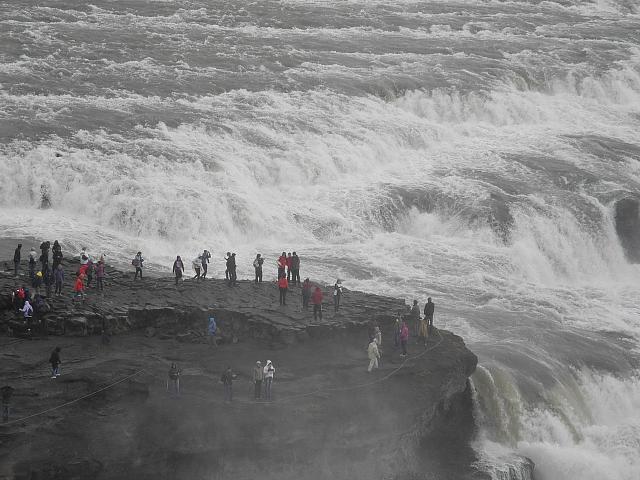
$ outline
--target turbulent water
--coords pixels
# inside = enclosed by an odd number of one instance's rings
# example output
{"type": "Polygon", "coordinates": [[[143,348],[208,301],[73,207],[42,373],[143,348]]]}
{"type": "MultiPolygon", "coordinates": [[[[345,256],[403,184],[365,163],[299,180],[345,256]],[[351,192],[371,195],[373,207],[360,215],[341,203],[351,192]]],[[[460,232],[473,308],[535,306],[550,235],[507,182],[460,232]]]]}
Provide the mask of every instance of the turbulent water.
{"type": "Polygon", "coordinates": [[[640,198],[640,4],[635,0],[282,1],[126,0],[64,1],[0,0],[0,225],[6,235],[57,238],[76,249],[83,245],[125,261],[141,248],[151,262],[166,269],[175,253],[191,258],[203,247],[214,251],[214,273],[221,274],[224,251],[238,251],[241,276],[249,274],[256,251],[273,259],[280,250],[299,251],[303,275],[328,281],[341,277],[347,287],[417,299],[433,296],[437,305],[436,323],[460,333],[481,360],[475,375],[478,467],[496,478],[525,476],[522,457],[534,460],[536,480],[638,480],[640,471],[640,267],[632,263],[634,240],[619,230],[622,222],[638,234],[638,212],[616,219],[617,201],[640,198]]]}

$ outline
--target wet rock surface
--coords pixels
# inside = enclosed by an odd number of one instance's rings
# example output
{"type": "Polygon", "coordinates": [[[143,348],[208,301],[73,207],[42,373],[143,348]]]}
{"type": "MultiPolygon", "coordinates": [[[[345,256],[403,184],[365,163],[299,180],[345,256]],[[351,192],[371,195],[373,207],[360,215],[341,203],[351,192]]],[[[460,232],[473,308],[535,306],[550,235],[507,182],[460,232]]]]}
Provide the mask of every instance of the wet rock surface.
{"type": "MultiPolygon", "coordinates": [[[[229,288],[223,280],[187,281],[175,287],[171,278],[148,278],[134,283],[132,273],[111,269],[103,295],[90,288],[85,302],[72,302],[69,284],[63,297],[53,297],[44,332],[40,318],[27,338],[0,337],[0,370],[3,381],[16,389],[11,402],[11,423],[0,427],[0,478],[194,479],[229,478],[240,479],[475,478],[474,454],[469,445],[474,431],[468,378],[478,362],[459,336],[440,330],[430,338],[426,349],[412,338],[407,359],[402,359],[392,342],[391,323],[396,313],[404,308],[404,301],[347,291],[339,314],[326,304],[323,321],[314,321],[312,313],[302,310],[299,287],[290,288],[287,306],[279,307],[275,284],[244,282],[229,288]],[[251,372],[256,360],[269,360],[276,366],[273,401],[254,400],[251,372]],[[383,327],[381,369],[367,374],[367,326],[372,319],[383,327]],[[235,374],[233,403],[224,403],[220,377],[228,364],[235,374]],[[168,370],[173,361],[182,369],[180,396],[167,393],[168,370]],[[47,360],[55,345],[62,347],[62,376],[51,380],[47,360]],[[220,331],[218,347],[210,343],[205,333],[208,316],[215,315],[220,331]],[[36,416],[19,420],[61,405],[66,405],[36,416]]],[[[5,274],[0,279],[3,294],[23,281],[5,274]]],[[[3,332],[16,320],[14,311],[1,311],[3,332]]],[[[65,264],[69,280],[77,264],[65,264]]]]}

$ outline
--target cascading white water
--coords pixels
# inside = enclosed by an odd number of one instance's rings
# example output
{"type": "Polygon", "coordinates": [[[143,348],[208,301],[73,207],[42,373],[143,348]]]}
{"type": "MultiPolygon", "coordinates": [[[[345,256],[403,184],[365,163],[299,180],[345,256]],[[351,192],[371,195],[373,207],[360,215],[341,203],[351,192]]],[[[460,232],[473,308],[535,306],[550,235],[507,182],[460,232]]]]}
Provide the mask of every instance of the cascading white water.
{"type": "Polygon", "coordinates": [[[140,248],[155,268],[167,268],[176,253],[188,258],[205,247],[214,253],[212,272],[221,274],[224,251],[238,252],[240,276],[248,275],[257,250],[267,256],[267,266],[283,248],[301,254],[303,275],[329,282],[340,276],[348,287],[424,301],[430,295],[437,301],[436,322],[461,334],[481,361],[476,375],[479,467],[495,478],[527,478],[529,457],[536,463],[535,480],[607,478],[625,480],[638,477],[637,411],[640,326],[640,267],[628,262],[615,230],[615,203],[622,198],[640,198],[640,47],[638,7],[627,1],[512,2],[440,1],[258,2],[246,5],[196,1],[64,3],[45,6],[26,0],[18,7],[0,2],[0,163],[0,224],[5,235],[60,239],[72,250],[85,245],[124,262],[140,248]]]}

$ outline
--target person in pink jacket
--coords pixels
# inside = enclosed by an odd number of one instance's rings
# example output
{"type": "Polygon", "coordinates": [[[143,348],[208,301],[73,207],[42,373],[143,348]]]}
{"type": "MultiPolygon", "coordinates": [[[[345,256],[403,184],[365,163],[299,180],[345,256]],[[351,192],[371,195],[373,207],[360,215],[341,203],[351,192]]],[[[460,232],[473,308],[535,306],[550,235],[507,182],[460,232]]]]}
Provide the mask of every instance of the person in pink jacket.
{"type": "Polygon", "coordinates": [[[409,328],[407,324],[406,320],[403,319],[400,331],[400,341],[402,349],[402,353],[401,355],[402,357],[406,357],[407,353],[407,348],[406,350],[408,340],[409,338],[409,328]]]}

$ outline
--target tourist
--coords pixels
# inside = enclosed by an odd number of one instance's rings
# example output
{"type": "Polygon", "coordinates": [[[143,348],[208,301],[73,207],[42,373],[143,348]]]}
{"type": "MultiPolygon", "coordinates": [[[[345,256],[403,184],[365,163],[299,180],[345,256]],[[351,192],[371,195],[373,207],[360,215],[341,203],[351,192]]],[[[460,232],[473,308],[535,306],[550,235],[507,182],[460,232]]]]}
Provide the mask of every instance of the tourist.
{"type": "Polygon", "coordinates": [[[51,378],[54,379],[60,375],[60,366],[61,362],[60,355],[61,347],[56,347],[53,351],[50,356],[49,363],[51,364],[52,372],[51,378]]]}
{"type": "Polygon", "coordinates": [[[181,372],[178,368],[176,363],[172,363],[169,372],[168,371],[167,391],[179,395],[180,393],[180,383],[179,379],[181,372]]]}
{"type": "Polygon", "coordinates": [[[413,325],[415,335],[418,336],[420,317],[420,308],[419,308],[417,300],[413,300],[413,305],[409,313],[409,317],[412,325],[413,325]]]}
{"type": "Polygon", "coordinates": [[[342,293],[342,284],[340,279],[337,279],[336,283],[335,283],[333,291],[334,305],[334,313],[338,313],[339,310],[342,293]]]}
{"type": "Polygon", "coordinates": [[[43,281],[45,286],[46,297],[49,298],[51,297],[52,288],[55,282],[55,275],[53,270],[51,269],[47,269],[46,273],[45,273],[43,281]]]}
{"type": "Polygon", "coordinates": [[[402,350],[402,354],[401,355],[402,357],[406,357],[407,353],[407,344],[409,337],[409,328],[407,322],[403,319],[400,332],[400,342],[402,350]]]}
{"type": "Polygon", "coordinates": [[[286,252],[283,251],[281,255],[278,259],[277,261],[278,271],[278,277],[276,278],[280,279],[282,276],[286,275],[285,271],[287,262],[286,252]]]}
{"type": "Polygon", "coordinates": [[[40,286],[42,285],[42,281],[43,275],[41,271],[38,271],[35,275],[32,282],[32,289],[33,287],[35,293],[39,294],[40,292],[40,286]]]}
{"type": "Polygon", "coordinates": [[[257,361],[255,366],[253,370],[254,394],[254,398],[257,400],[261,399],[262,385],[264,377],[264,371],[260,361],[257,361]]]}
{"type": "Polygon", "coordinates": [[[82,265],[86,265],[89,261],[90,257],[87,251],[86,247],[82,247],[82,249],[79,256],[80,258],[80,264],[82,265]]]}
{"type": "Polygon", "coordinates": [[[17,277],[19,276],[20,265],[21,259],[21,252],[22,244],[18,244],[17,247],[14,252],[14,276],[17,277]]]}
{"type": "Polygon", "coordinates": [[[81,273],[77,275],[77,277],[74,285],[75,299],[80,298],[83,302],[85,299],[85,291],[84,278],[84,274],[81,273]]]}
{"type": "Polygon", "coordinates": [[[29,254],[29,276],[32,281],[35,275],[35,269],[37,261],[37,254],[34,247],[32,247],[29,254]]]}
{"type": "Polygon", "coordinates": [[[262,268],[264,260],[261,256],[261,255],[262,254],[258,253],[255,258],[253,264],[255,272],[255,283],[261,283],[263,277],[262,268]]]}
{"type": "Polygon", "coordinates": [[[192,268],[193,268],[195,272],[195,276],[192,278],[198,281],[200,280],[201,276],[202,257],[203,256],[199,255],[192,261],[192,268]]]}
{"type": "Polygon", "coordinates": [[[209,340],[209,342],[213,344],[215,346],[217,346],[217,325],[214,317],[212,316],[208,318],[208,323],[207,332],[209,340]]]}
{"type": "Polygon", "coordinates": [[[54,272],[55,282],[55,293],[56,297],[61,295],[62,288],[64,281],[64,272],[62,264],[58,264],[58,265],[54,272]]]}
{"type": "Polygon", "coordinates": [[[173,265],[172,272],[174,273],[175,277],[175,285],[177,286],[180,279],[182,279],[183,274],[184,270],[184,265],[182,261],[180,256],[178,255],[173,265]]]}
{"type": "Polygon", "coordinates": [[[287,273],[286,271],[287,279],[290,283],[291,279],[292,271],[292,255],[290,251],[287,255],[286,261],[286,265],[287,273]]]}
{"type": "Polygon", "coordinates": [[[96,289],[102,292],[104,289],[104,279],[106,275],[106,271],[105,264],[103,259],[100,259],[97,265],[96,270],[96,289]]]}
{"type": "Polygon", "coordinates": [[[221,382],[223,383],[224,391],[224,398],[225,402],[231,402],[233,395],[232,386],[233,380],[235,376],[232,371],[230,366],[227,366],[226,370],[221,377],[221,382]]]}
{"type": "Polygon", "coordinates": [[[313,309],[314,321],[320,319],[318,320],[322,321],[322,311],[323,293],[320,287],[317,285],[312,295],[311,301],[313,305],[313,309]]]}
{"type": "Polygon", "coordinates": [[[229,280],[230,276],[229,265],[229,260],[231,256],[231,252],[226,252],[225,261],[226,268],[225,271],[225,279],[228,280],[229,280]]]}
{"type": "Polygon", "coordinates": [[[267,360],[266,364],[263,370],[264,374],[265,388],[265,394],[266,400],[270,401],[272,397],[272,386],[275,370],[274,366],[270,360],[267,360]]]}
{"type": "Polygon", "coordinates": [[[428,328],[428,335],[432,335],[433,324],[433,320],[435,305],[432,301],[432,297],[428,297],[427,302],[424,308],[424,315],[427,322],[428,328]]]}
{"type": "Polygon", "coordinates": [[[399,315],[395,318],[393,328],[394,345],[396,348],[400,346],[400,342],[401,320],[401,316],[399,315]]]}
{"type": "Polygon", "coordinates": [[[229,286],[237,286],[237,271],[236,256],[235,252],[231,254],[228,260],[227,267],[229,271],[229,286]]]}
{"type": "Polygon", "coordinates": [[[52,249],[52,254],[53,258],[52,267],[55,272],[56,267],[61,264],[63,259],[63,256],[60,244],[59,244],[58,240],[55,240],[52,249]]]}
{"type": "Polygon", "coordinates": [[[288,287],[288,282],[287,277],[283,275],[277,282],[279,289],[279,299],[280,305],[286,305],[286,295],[288,287]]]}
{"type": "Polygon", "coordinates": [[[205,279],[208,271],[208,264],[210,260],[211,256],[210,252],[209,251],[205,249],[202,254],[201,257],[202,276],[200,278],[205,279]]]}
{"type": "Polygon", "coordinates": [[[369,361],[369,365],[367,371],[370,373],[374,368],[378,369],[378,360],[380,356],[378,345],[375,339],[372,339],[369,344],[367,349],[369,361]]]}
{"type": "Polygon", "coordinates": [[[90,288],[95,270],[95,265],[91,258],[90,257],[86,265],[86,284],[87,288],[90,288]]]}
{"type": "Polygon", "coordinates": [[[295,251],[294,251],[292,255],[292,279],[294,283],[296,286],[300,284],[301,283],[300,278],[300,259],[295,251]]]}
{"type": "Polygon", "coordinates": [[[144,259],[141,252],[139,251],[136,255],[132,261],[132,265],[136,268],[135,269],[134,281],[137,280],[139,274],[141,280],[143,277],[143,267],[144,259]]]}
{"type": "Polygon", "coordinates": [[[306,278],[302,285],[302,298],[303,308],[305,311],[308,310],[310,298],[311,298],[311,290],[312,286],[310,281],[309,278],[306,278]]]}
{"type": "Polygon", "coordinates": [[[14,389],[13,387],[6,385],[0,388],[0,392],[2,400],[2,418],[4,423],[8,423],[10,416],[10,411],[11,399],[14,389]]]}
{"type": "Polygon", "coordinates": [[[34,311],[32,306],[29,300],[25,299],[24,303],[21,309],[20,310],[23,314],[23,318],[26,320],[32,317],[34,311]]]}
{"type": "Polygon", "coordinates": [[[42,272],[48,268],[49,258],[49,253],[50,247],[51,245],[49,241],[46,241],[41,243],[40,247],[41,251],[41,255],[40,258],[42,269],[41,267],[42,272]]]}

